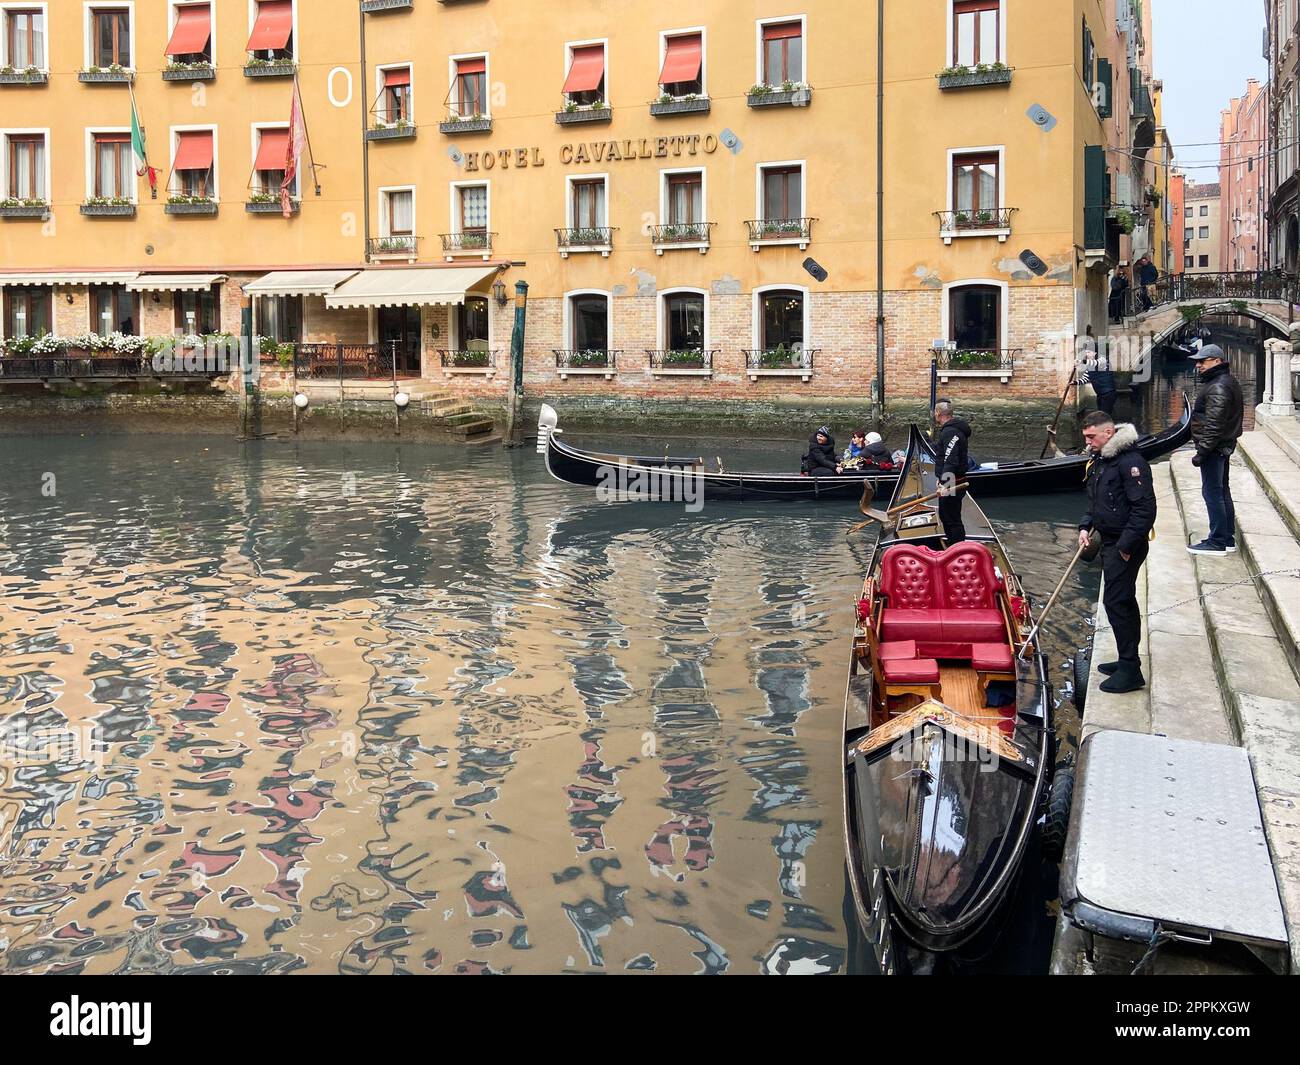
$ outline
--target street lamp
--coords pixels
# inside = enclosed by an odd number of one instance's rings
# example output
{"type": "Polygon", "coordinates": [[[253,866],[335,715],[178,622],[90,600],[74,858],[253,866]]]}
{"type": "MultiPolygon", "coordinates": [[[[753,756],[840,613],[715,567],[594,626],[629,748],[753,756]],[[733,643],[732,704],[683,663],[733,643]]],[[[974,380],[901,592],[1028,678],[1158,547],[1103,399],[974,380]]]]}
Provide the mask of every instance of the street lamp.
{"type": "Polygon", "coordinates": [[[502,307],[506,306],[508,302],[508,294],[506,284],[499,278],[492,284],[492,290],[493,296],[497,304],[502,307]]]}

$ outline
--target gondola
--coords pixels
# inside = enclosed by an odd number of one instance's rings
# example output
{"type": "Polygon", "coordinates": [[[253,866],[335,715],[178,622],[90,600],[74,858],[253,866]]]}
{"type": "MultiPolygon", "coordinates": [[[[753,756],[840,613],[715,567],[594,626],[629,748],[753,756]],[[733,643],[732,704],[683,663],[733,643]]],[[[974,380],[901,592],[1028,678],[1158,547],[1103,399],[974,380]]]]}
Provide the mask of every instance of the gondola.
{"type": "Polygon", "coordinates": [[[937,959],[985,949],[999,931],[1046,793],[1051,766],[1051,701],[1045,657],[1026,639],[1034,633],[1029,604],[1002,543],[970,493],[962,507],[968,541],[947,546],[931,494],[935,491],[934,452],[914,426],[906,459],[887,511],[870,511],[885,522],[858,600],[844,718],[844,843],[853,911],[882,973],[932,969],[937,959]]]}
{"type": "MultiPolygon", "coordinates": [[[[563,441],[557,413],[551,405],[542,405],[538,431],[538,452],[545,455],[548,471],[557,481],[618,492],[617,498],[656,501],[800,499],[805,500],[857,500],[867,481],[877,496],[883,497],[898,484],[899,472],[849,473],[833,477],[809,477],[794,473],[744,473],[707,469],[703,457],[643,456],[588,451],[563,441]]],[[[1042,494],[1082,490],[1088,457],[1080,453],[1049,459],[985,464],[967,475],[972,490],[982,497],[1042,494]]],[[[1143,436],[1137,447],[1149,462],[1177,450],[1190,440],[1192,409],[1185,395],[1182,418],[1159,433],[1143,436]]]]}

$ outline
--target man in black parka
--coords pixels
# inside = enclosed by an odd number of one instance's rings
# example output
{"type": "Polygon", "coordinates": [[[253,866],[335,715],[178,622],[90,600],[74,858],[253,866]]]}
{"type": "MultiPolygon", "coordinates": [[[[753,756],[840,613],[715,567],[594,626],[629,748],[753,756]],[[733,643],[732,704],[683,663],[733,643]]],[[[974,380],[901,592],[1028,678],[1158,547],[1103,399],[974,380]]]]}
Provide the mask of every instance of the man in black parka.
{"type": "Polygon", "coordinates": [[[944,399],[936,403],[933,416],[940,429],[936,444],[936,472],[941,494],[938,504],[938,514],[944,529],[946,543],[949,547],[966,539],[962,512],[966,490],[952,491],[965,477],[969,469],[969,455],[968,442],[973,430],[965,420],[954,416],[951,401],[944,399]]]}
{"type": "Polygon", "coordinates": [[[823,425],[810,437],[808,452],[802,457],[802,473],[813,476],[836,476],[839,462],[832,433],[829,426],[823,425]]]}

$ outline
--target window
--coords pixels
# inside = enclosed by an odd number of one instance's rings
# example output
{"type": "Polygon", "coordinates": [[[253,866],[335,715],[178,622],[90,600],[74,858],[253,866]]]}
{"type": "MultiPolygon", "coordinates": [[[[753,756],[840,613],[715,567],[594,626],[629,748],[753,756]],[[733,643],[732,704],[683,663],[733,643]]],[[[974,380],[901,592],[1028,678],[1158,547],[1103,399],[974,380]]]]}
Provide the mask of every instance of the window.
{"type": "Polygon", "coordinates": [[[949,338],[964,350],[997,350],[1001,348],[1001,289],[990,285],[966,285],[952,288],[949,293],[949,338]]]}
{"type": "Polygon", "coordinates": [[[602,294],[581,294],[570,297],[571,339],[572,350],[580,351],[607,351],[609,347],[609,297],[602,294]]]}
{"type": "Polygon", "coordinates": [[[138,295],[127,290],[126,285],[99,285],[91,287],[91,332],[104,337],[115,332],[130,335],[136,335],[139,320],[138,295]]]}
{"type": "Polygon", "coordinates": [[[133,199],[135,190],[135,174],[129,133],[95,133],[93,137],[93,175],[92,196],[99,198],[114,198],[133,199]]]}
{"type": "Polygon", "coordinates": [[[26,337],[36,337],[52,332],[53,287],[34,287],[6,286],[4,290],[4,335],[9,338],[26,337]]]}
{"type": "Polygon", "coordinates": [[[703,174],[699,171],[666,174],[666,204],[665,221],[667,225],[674,226],[692,225],[704,221],[703,188],[703,174]]]}
{"type": "Polygon", "coordinates": [[[460,350],[475,351],[487,351],[489,346],[489,305],[487,297],[475,296],[467,296],[464,302],[456,308],[457,342],[460,350]]]}
{"type": "Polygon", "coordinates": [[[579,46],[565,46],[569,51],[568,73],[562,91],[568,102],[580,106],[589,106],[606,100],[605,48],[603,44],[588,44],[579,46]]]}
{"type": "Polygon", "coordinates": [[[9,198],[24,200],[46,200],[46,142],[44,133],[32,134],[7,134],[5,147],[7,160],[5,194],[9,198]]]}
{"type": "Polygon", "coordinates": [[[177,3],[172,6],[174,17],[172,32],[164,54],[171,60],[178,63],[213,63],[213,54],[211,44],[211,5],[207,3],[177,3]]]}
{"type": "Polygon", "coordinates": [[[804,317],[804,295],[796,290],[775,290],[761,294],[760,343],[762,349],[770,351],[783,348],[794,351],[802,349],[805,340],[804,317]]]}
{"type": "Polygon", "coordinates": [[[1001,61],[1001,0],[953,0],[952,7],[953,24],[952,29],[953,51],[952,64],[969,67],[979,64],[991,64],[1001,61]]]}
{"type": "Polygon", "coordinates": [[[113,66],[130,67],[132,59],[131,53],[130,10],[126,8],[93,8],[90,12],[91,47],[90,52],[90,66],[104,68],[113,66]]]}
{"type": "Polygon", "coordinates": [[[602,178],[576,178],[571,181],[571,209],[572,228],[578,230],[606,228],[606,180],[602,178]]]}
{"type": "Polygon", "coordinates": [[[663,298],[663,341],[667,350],[703,352],[705,345],[705,296],[701,293],[688,292],[666,294],[663,298]]]}
{"type": "Polygon", "coordinates": [[[202,198],[215,198],[214,132],[209,130],[175,132],[171,190],[174,195],[202,198]]]}
{"type": "Polygon", "coordinates": [[[382,121],[392,124],[400,122],[410,123],[413,119],[412,102],[411,69],[409,65],[381,70],[382,85],[380,96],[379,114],[382,121]]]}
{"type": "Polygon", "coordinates": [[[798,83],[804,81],[804,65],[803,26],[802,21],[785,22],[761,24],[761,83],[776,86],[788,82],[798,83]]]}
{"type": "Polygon", "coordinates": [[[293,0],[254,0],[254,23],[246,49],[255,58],[269,61],[276,60],[290,60],[294,58],[294,9],[293,0]]]}
{"type": "Polygon", "coordinates": [[[301,343],[303,332],[303,305],[301,296],[263,296],[256,299],[254,308],[256,321],[255,329],[258,336],[272,338],[278,342],[301,343]]]}
{"type": "Polygon", "coordinates": [[[488,115],[486,57],[478,56],[454,60],[454,74],[452,108],[454,112],[464,117],[488,115]]]}
{"type": "Polygon", "coordinates": [[[1194,268],[1194,256],[1184,256],[1184,265],[1186,269],[1194,268]]]}
{"type": "Polygon", "coordinates": [[[1082,24],[1082,68],[1083,81],[1091,95],[1095,81],[1096,59],[1094,39],[1085,18],[1082,24]]]}
{"type": "Polygon", "coordinates": [[[1199,227],[1198,238],[1203,240],[1209,238],[1210,234],[1210,228],[1206,226],[1199,227]]]}
{"type": "Polygon", "coordinates": [[[456,187],[456,231],[461,233],[476,234],[485,234],[488,227],[488,189],[486,185],[465,185],[456,187]]]}
{"type": "Polygon", "coordinates": [[[952,209],[956,212],[970,216],[996,211],[999,206],[999,157],[997,153],[953,154],[953,167],[952,182],[953,198],[952,209]]]}
{"type": "Polygon", "coordinates": [[[1208,268],[1210,264],[1209,263],[1209,255],[1200,255],[1199,258],[1199,268],[1208,268]]]}
{"type": "Polygon", "coordinates": [[[414,192],[411,188],[382,191],[384,236],[399,237],[409,237],[414,235],[414,192]]]}
{"type": "Polygon", "coordinates": [[[1185,208],[1185,218],[1192,218],[1194,215],[1194,209],[1190,206],[1185,208]]]}
{"type": "Polygon", "coordinates": [[[46,69],[47,65],[45,35],[45,15],[42,9],[10,9],[3,10],[3,41],[4,47],[3,64],[20,71],[30,68],[46,69]]]}
{"type": "MultiPolygon", "coordinates": [[[[255,195],[279,195],[285,176],[285,170],[289,145],[289,130],[283,127],[254,127],[255,156],[252,188],[255,195]]],[[[291,196],[297,196],[298,178],[296,174],[289,190],[291,196]]]]}
{"type": "Polygon", "coordinates": [[[1200,217],[1208,217],[1209,213],[1209,205],[1201,205],[1199,209],[1199,213],[1200,217]]]}
{"type": "Polygon", "coordinates": [[[793,220],[803,217],[802,189],[803,185],[802,165],[777,165],[761,167],[762,201],[762,219],[768,221],[793,220]]]}
{"type": "Polygon", "coordinates": [[[176,328],[186,335],[205,335],[220,332],[220,307],[219,290],[216,285],[211,288],[199,291],[176,292],[174,296],[175,318],[176,328]]]}
{"type": "Polygon", "coordinates": [[[704,94],[703,33],[696,32],[676,35],[663,35],[663,59],[659,80],[660,88],[673,97],[704,94]]]}
{"type": "Polygon", "coordinates": [[[1194,235],[1194,227],[1186,227],[1184,232],[1185,236],[1185,240],[1189,240],[1193,239],[1194,235]]]}

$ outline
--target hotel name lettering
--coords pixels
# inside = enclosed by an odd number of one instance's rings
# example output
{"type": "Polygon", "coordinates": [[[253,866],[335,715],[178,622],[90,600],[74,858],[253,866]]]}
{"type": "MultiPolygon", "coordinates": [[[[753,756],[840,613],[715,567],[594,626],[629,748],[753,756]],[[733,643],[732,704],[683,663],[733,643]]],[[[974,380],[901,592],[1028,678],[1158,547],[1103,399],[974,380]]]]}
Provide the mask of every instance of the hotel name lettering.
{"type": "MultiPolygon", "coordinates": [[[[572,143],[560,145],[559,158],[561,165],[587,165],[639,159],[687,158],[703,154],[708,155],[716,152],[719,145],[718,136],[711,134],[690,134],[658,137],[572,143]]],[[[546,160],[540,147],[518,147],[464,153],[464,168],[466,172],[517,169],[545,166],[546,160]]]]}

